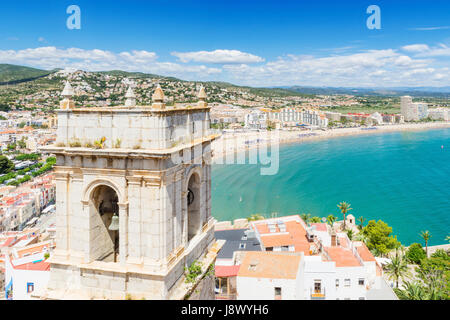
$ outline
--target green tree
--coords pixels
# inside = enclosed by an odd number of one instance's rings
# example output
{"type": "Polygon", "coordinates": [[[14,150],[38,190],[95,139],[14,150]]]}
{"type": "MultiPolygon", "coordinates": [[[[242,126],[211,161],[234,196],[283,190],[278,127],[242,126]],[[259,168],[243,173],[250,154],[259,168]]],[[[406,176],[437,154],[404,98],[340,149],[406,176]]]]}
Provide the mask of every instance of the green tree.
{"type": "Polygon", "coordinates": [[[436,252],[429,258],[422,259],[420,266],[416,268],[417,273],[419,278],[423,283],[428,292],[427,300],[448,300],[450,297],[450,284],[449,280],[450,276],[450,258],[447,252],[437,250],[440,252],[436,252]]]}
{"type": "Polygon", "coordinates": [[[392,233],[392,227],[389,227],[386,223],[381,220],[374,222],[376,221],[371,219],[361,232],[366,238],[366,244],[371,251],[377,256],[383,256],[393,249],[400,247],[400,243],[395,236],[391,235],[392,233]]]}
{"type": "Polygon", "coordinates": [[[406,258],[407,256],[408,260],[416,264],[420,264],[420,261],[425,258],[426,258],[426,254],[424,249],[423,249],[421,244],[417,243],[414,243],[410,245],[406,253],[406,258]]]}
{"type": "Polygon", "coordinates": [[[409,275],[407,263],[407,261],[404,255],[400,254],[399,255],[399,250],[396,250],[396,253],[394,257],[392,257],[391,262],[385,266],[385,270],[387,275],[389,279],[394,280],[396,284],[396,288],[398,288],[398,284],[400,279],[404,279],[405,277],[409,275]]]}
{"type": "Polygon", "coordinates": [[[26,148],[26,145],[25,138],[22,138],[22,139],[17,142],[17,144],[20,146],[18,147],[22,149],[26,148]]]}
{"type": "Polygon", "coordinates": [[[352,210],[349,203],[345,202],[342,202],[337,205],[337,206],[341,211],[342,215],[343,213],[343,218],[344,222],[343,227],[344,231],[346,228],[346,215],[348,211],[352,210]]]}
{"type": "Polygon", "coordinates": [[[329,215],[328,215],[326,219],[328,224],[329,224],[332,228],[334,223],[337,219],[337,217],[331,214],[329,215]]]}
{"type": "Polygon", "coordinates": [[[425,299],[427,295],[426,290],[423,285],[419,282],[417,281],[411,282],[405,281],[403,285],[403,289],[395,288],[394,287],[394,291],[399,299],[402,300],[427,300],[425,299]]]}
{"type": "Polygon", "coordinates": [[[350,241],[351,239],[352,241],[354,234],[354,233],[352,229],[348,229],[350,230],[347,230],[347,235],[350,241]]]}
{"type": "Polygon", "coordinates": [[[311,216],[311,214],[307,213],[303,213],[300,215],[303,221],[307,224],[309,223],[311,216]]]}
{"type": "Polygon", "coordinates": [[[426,254],[428,257],[428,242],[431,237],[431,235],[429,231],[428,230],[426,231],[422,231],[420,234],[420,236],[424,239],[425,243],[426,250],[426,254]]]}
{"type": "Polygon", "coordinates": [[[358,221],[361,223],[358,225],[358,229],[361,230],[363,229],[364,225],[365,218],[362,216],[361,215],[358,219],[358,221]]]}
{"type": "Polygon", "coordinates": [[[260,214],[251,214],[248,218],[247,216],[247,221],[251,222],[249,221],[263,220],[264,218],[264,216],[260,214]]]}
{"type": "Polygon", "coordinates": [[[309,221],[312,223],[319,223],[321,222],[321,218],[317,216],[312,216],[314,217],[311,217],[309,221]]]}
{"type": "Polygon", "coordinates": [[[11,172],[14,168],[15,167],[12,161],[10,160],[5,156],[0,156],[0,174],[5,174],[11,172]]]}

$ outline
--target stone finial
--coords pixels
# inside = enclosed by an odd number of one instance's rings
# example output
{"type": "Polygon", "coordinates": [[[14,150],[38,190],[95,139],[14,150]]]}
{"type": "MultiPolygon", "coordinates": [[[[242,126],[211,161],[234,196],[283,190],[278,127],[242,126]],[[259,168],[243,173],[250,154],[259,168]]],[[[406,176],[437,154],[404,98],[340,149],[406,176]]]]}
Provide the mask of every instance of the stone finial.
{"type": "Polygon", "coordinates": [[[72,87],[68,81],[67,80],[64,88],[61,94],[64,98],[60,103],[60,108],[63,109],[70,109],[74,108],[74,103],[71,99],[71,98],[74,94],[74,91],[72,87]]]}
{"type": "Polygon", "coordinates": [[[201,101],[206,99],[207,97],[205,90],[203,86],[203,84],[200,88],[199,92],[197,96],[201,101]]]}
{"type": "Polygon", "coordinates": [[[152,103],[152,108],[157,109],[163,109],[165,108],[164,99],[164,93],[159,84],[158,83],[157,89],[156,87],[155,91],[152,96],[153,104],[152,103]]]}
{"type": "Polygon", "coordinates": [[[64,88],[61,94],[61,96],[69,98],[73,96],[74,95],[74,91],[72,87],[69,82],[70,81],[66,81],[65,87],[64,88]]]}
{"type": "Polygon", "coordinates": [[[200,107],[206,107],[207,105],[206,99],[207,97],[205,90],[203,86],[203,84],[200,88],[199,92],[197,96],[199,100],[198,105],[200,107]]]}
{"type": "Polygon", "coordinates": [[[125,106],[128,107],[132,107],[136,106],[136,97],[134,92],[131,86],[130,85],[125,95],[126,100],[125,102],[125,106]]]}

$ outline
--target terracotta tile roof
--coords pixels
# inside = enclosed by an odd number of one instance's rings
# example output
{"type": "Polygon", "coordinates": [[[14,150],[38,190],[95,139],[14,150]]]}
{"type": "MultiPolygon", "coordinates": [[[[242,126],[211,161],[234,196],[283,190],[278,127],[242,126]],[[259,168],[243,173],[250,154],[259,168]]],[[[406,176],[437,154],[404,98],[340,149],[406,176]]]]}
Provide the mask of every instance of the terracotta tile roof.
{"type": "Polygon", "coordinates": [[[357,250],[359,255],[363,261],[376,261],[375,257],[373,255],[364,243],[362,243],[362,245],[357,247],[357,250]]]}
{"type": "Polygon", "coordinates": [[[32,262],[14,266],[14,269],[19,270],[25,270],[44,271],[49,271],[50,269],[50,263],[49,263],[45,261],[41,261],[37,262],[32,262]]]}
{"type": "Polygon", "coordinates": [[[257,221],[254,225],[257,231],[260,233],[262,242],[265,247],[281,246],[294,245],[295,252],[304,252],[305,255],[309,255],[310,248],[310,244],[307,239],[307,235],[306,231],[300,222],[292,219],[292,218],[296,218],[301,219],[298,215],[296,216],[281,217],[274,219],[269,220],[275,221],[279,220],[283,221],[286,227],[286,232],[280,233],[278,225],[275,225],[275,232],[271,233],[268,226],[267,220],[257,221]],[[285,235],[287,232],[288,236],[285,235]]]}
{"type": "Polygon", "coordinates": [[[237,276],[239,271],[240,265],[224,266],[217,266],[216,264],[215,269],[215,276],[218,277],[226,277],[237,276]]]}
{"type": "Polygon", "coordinates": [[[261,235],[261,240],[265,248],[266,247],[274,247],[283,246],[294,245],[294,240],[292,236],[288,233],[285,233],[281,234],[267,234],[261,235]]]}
{"type": "Polygon", "coordinates": [[[239,269],[238,276],[241,277],[263,278],[280,279],[296,279],[301,258],[301,256],[284,254],[272,252],[247,251],[239,269]]]}
{"type": "Polygon", "coordinates": [[[41,244],[36,245],[32,245],[23,249],[17,249],[17,253],[19,257],[20,258],[27,254],[31,254],[37,252],[42,252],[43,248],[45,247],[49,248],[50,247],[50,243],[46,242],[41,244]]]}
{"type": "Polygon", "coordinates": [[[346,267],[361,266],[361,265],[359,261],[354,255],[351,250],[340,247],[336,247],[332,246],[334,247],[325,247],[325,249],[329,256],[331,260],[335,262],[336,263],[336,267],[346,267]]]}

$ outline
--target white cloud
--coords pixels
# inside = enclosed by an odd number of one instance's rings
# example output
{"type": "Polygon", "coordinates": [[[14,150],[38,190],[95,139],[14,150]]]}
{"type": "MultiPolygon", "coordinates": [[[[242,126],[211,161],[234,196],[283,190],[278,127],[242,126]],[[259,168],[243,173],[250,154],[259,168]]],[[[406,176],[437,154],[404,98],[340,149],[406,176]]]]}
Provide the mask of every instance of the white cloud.
{"type": "Polygon", "coordinates": [[[450,26],[439,26],[437,27],[424,27],[410,28],[409,30],[423,31],[427,31],[440,30],[450,29],[450,26]]]}
{"type": "Polygon", "coordinates": [[[422,52],[427,51],[429,50],[429,46],[425,44],[415,44],[411,45],[404,46],[401,48],[405,51],[412,52],[422,52]]]}
{"type": "Polygon", "coordinates": [[[438,46],[434,47],[429,47],[428,45],[422,44],[413,44],[415,45],[411,45],[402,47],[403,50],[415,53],[416,58],[417,57],[441,57],[450,56],[450,47],[449,47],[444,44],[439,44],[438,46]]]}
{"type": "Polygon", "coordinates": [[[224,66],[224,70],[230,74],[234,81],[243,84],[259,86],[298,85],[313,86],[338,86],[361,87],[406,86],[435,85],[445,85],[450,84],[450,75],[436,78],[435,75],[440,74],[446,75],[444,69],[431,66],[433,60],[416,59],[392,49],[385,50],[371,50],[364,52],[337,56],[323,57],[300,56],[292,55],[284,56],[260,66],[252,66],[245,64],[224,66]]]}
{"type": "Polygon", "coordinates": [[[185,78],[206,78],[210,75],[219,73],[223,70],[216,68],[210,68],[202,65],[192,66],[169,62],[159,62],[156,53],[143,50],[136,50],[117,53],[105,50],[96,49],[88,50],[77,48],[72,48],[62,49],[51,46],[18,50],[0,50],[0,63],[7,63],[32,66],[46,69],[61,68],[72,68],[89,71],[103,71],[117,69],[125,71],[138,71],[185,78]]]}
{"type": "Polygon", "coordinates": [[[181,52],[172,52],[171,54],[179,58],[181,62],[186,63],[191,61],[196,62],[215,64],[229,64],[252,63],[264,62],[264,59],[255,55],[243,52],[236,50],[221,50],[219,49],[212,51],[181,52]]]}
{"type": "Polygon", "coordinates": [[[438,56],[450,56],[450,48],[443,44],[432,47],[424,44],[413,44],[399,49],[371,50],[348,54],[321,56],[288,54],[266,62],[260,57],[250,58],[244,53],[234,50],[223,50],[228,54],[217,54],[220,50],[212,51],[205,55],[189,53],[175,55],[183,62],[161,61],[155,52],[140,50],[133,50],[116,53],[102,49],[58,48],[50,46],[18,50],[0,50],[0,63],[7,63],[25,65],[47,69],[60,68],[79,69],[89,71],[102,71],[117,69],[127,71],[136,71],[176,77],[187,80],[205,80],[225,81],[237,84],[255,86],[276,86],[295,85],[318,86],[376,87],[399,86],[450,86],[450,76],[448,59],[437,59],[438,56]],[[201,61],[205,63],[223,63],[214,67],[195,64],[201,61]]]}

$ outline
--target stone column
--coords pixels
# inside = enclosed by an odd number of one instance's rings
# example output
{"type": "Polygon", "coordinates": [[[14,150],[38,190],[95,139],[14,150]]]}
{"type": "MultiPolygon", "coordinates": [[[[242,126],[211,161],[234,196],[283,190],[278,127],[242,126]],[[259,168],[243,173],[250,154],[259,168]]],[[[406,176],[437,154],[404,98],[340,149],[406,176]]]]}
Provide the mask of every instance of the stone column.
{"type": "Polygon", "coordinates": [[[55,170],[56,190],[56,248],[54,252],[54,256],[61,256],[61,258],[67,259],[70,252],[70,241],[69,243],[70,235],[69,210],[69,199],[70,193],[69,176],[69,172],[57,167],[55,170]]]}
{"type": "Polygon", "coordinates": [[[125,266],[127,257],[128,255],[128,203],[118,203],[119,209],[119,261],[121,265],[121,266],[125,266]]]}
{"type": "Polygon", "coordinates": [[[129,255],[128,259],[130,263],[141,264],[143,255],[142,248],[142,228],[141,205],[141,194],[142,176],[127,176],[128,190],[129,212],[128,227],[130,232],[128,238],[130,242],[129,251],[128,250],[129,255]]]}

